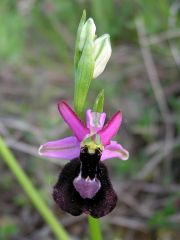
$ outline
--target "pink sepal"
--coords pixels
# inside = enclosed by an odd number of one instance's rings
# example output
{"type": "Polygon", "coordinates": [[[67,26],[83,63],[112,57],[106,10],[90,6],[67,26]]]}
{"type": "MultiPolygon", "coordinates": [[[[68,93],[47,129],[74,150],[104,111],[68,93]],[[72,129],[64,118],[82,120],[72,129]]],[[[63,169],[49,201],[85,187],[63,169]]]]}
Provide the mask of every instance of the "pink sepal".
{"type": "Polygon", "coordinates": [[[73,137],[69,137],[62,139],[54,141],[48,142],[40,146],[39,151],[39,155],[47,157],[57,158],[62,159],[71,160],[75,158],[79,157],[80,153],[80,144],[76,137],[72,136],[73,137]]]}
{"type": "Polygon", "coordinates": [[[77,137],[79,141],[82,141],[87,134],[89,134],[89,131],[81,121],[76,114],[70,107],[66,102],[62,101],[58,103],[58,108],[61,115],[64,120],[68,125],[71,129],[76,137],[77,137]]]}

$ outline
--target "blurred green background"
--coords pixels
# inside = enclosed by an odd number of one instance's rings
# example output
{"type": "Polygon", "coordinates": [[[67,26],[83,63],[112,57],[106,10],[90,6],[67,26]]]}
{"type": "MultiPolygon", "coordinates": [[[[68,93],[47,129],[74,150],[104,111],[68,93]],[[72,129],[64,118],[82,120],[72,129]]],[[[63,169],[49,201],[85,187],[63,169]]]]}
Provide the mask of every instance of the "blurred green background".
{"type": "MultiPolygon", "coordinates": [[[[52,188],[64,163],[50,159],[41,159],[37,154],[38,146],[48,140],[57,139],[67,135],[67,127],[59,116],[56,105],[59,100],[65,99],[72,105],[74,84],[73,73],[73,60],[76,31],[83,9],[86,9],[88,16],[94,18],[97,28],[97,36],[106,32],[111,35],[112,49],[112,56],[103,74],[93,81],[91,91],[88,97],[89,107],[93,105],[95,97],[101,89],[105,88],[105,110],[109,117],[118,109],[122,110],[124,115],[123,124],[117,138],[130,153],[130,158],[125,162],[115,159],[106,162],[108,166],[113,185],[117,192],[119,197],[118,205],[112,213],[101,220],[103,235],[105,240],[167,240],[173,240],[180,239],[180,132],[180,1],[166,0],[161,1],[129,0],[50,0],[1,0],[0,7],[0,133],[44,199],[66,228],[73,239],[88,239],[88,228],[85,216],[77,217],[72,217],[56,208],[51,196],[52,188]]],[[[49,229],[20,187],[12,174],[0,157],[0,239],[5,240],[11,239],[16,240],[47,240],[54,239],[49,229]]]]}

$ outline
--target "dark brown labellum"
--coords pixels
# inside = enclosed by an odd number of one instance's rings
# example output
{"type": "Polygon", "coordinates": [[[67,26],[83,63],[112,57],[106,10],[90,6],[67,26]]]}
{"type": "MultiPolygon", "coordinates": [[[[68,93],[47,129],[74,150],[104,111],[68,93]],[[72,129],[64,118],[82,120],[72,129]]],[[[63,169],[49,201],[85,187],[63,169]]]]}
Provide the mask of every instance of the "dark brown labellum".
{"type": "Polygon", "coordinates": [[[101,154],[98,149],[94,154],[89,154],[86,150],[81,152],[80,157],[72,160],[64,166],[60,175],[57,183],[54,187],[53,193],[53,197],[55,201],[61,209],[75,216],[77,216],[83,213],[89,214],[94,217],[97,218],[103,217],[112,211],[116,205],[117,201],[117,196],[112,187],[111,183],[109,179],[108,172],[106,167],[100,160],[101,154]],[[93,194],[88,192],[89,193],[83,195],[83,189],[81,189],[81,194],[77,191],[73,183],[73,182],[79,175],[83,180],[88,178],[93,192],[95,187],[90,183],[96,181],[99,182],[100,186],[93,194]]]}

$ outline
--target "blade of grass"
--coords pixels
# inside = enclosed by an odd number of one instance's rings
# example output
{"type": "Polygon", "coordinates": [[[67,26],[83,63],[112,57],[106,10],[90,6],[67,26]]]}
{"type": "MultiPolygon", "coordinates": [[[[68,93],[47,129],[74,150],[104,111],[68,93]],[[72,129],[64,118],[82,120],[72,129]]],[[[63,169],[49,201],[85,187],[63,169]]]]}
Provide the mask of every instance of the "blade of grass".
{"type": "Polygon", "coordinates": [[[93,17],[94,17],[97,24],[97,26],[100,31],[100,33],[105,33],[108,29],[108,25],[107,27],[108,23],[107,16],[105,13],[105,11],[104,7],[106,3],[106,1],[98,0],[92,0],[91,3],[93,17]]]}
{"type": "Polygon", "coordinates": [[[27,194],[38,211],[42,216],[47,223],[58,240],[68,240],[69,238],[66,232],[53,214],[49,208],[48,208],[36,189],[35,188],[32,183],[19,164],[6,145],[3,139],[0,136],[0,155],[1,153],[3,159],[10,169],[11,171],[15,176],[21,186],[26,194],[27,194]]]}

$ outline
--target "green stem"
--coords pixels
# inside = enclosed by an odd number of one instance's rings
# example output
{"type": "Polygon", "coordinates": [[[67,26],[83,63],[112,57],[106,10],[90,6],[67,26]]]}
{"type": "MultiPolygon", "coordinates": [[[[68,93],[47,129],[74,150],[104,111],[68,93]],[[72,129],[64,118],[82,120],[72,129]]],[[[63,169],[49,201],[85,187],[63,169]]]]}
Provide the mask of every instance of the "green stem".
{"type": "Polygon", "coordinates": [[[103,239],[101,233],[100,227],[100,223],[99,220],[94,218],[90,216],[88,216],[89,227],[91,238],[91,240],[101,240],[103,239]]]}
{"type": "Polygon", "coordinates": [[[19,183],[25,192],[29,197],[36,208],[42,216],[47,223],[58,240],[68,240],[69,238],[66,232],[56,218],[51,211],[46,205],[44,201],[42,199],[37,191],[32,184],[30,180],[16,160],[15,158],[10,151],[1,137],[0,138],[0,153],[2,156],[5,162],[16,177],[19,182],[19,183]]]}

